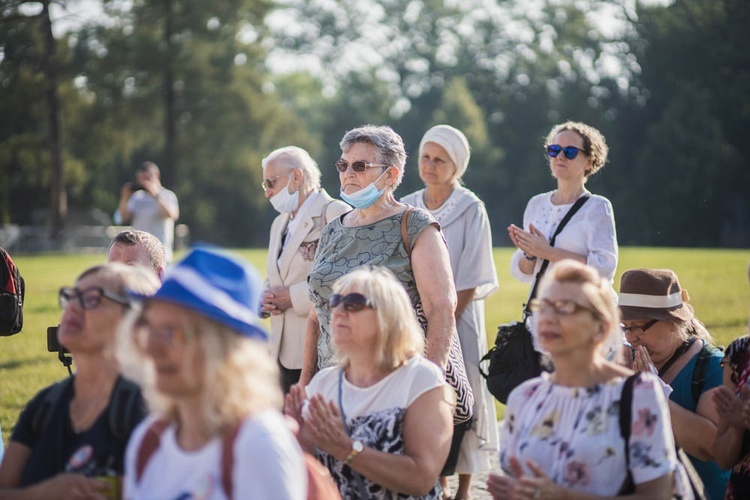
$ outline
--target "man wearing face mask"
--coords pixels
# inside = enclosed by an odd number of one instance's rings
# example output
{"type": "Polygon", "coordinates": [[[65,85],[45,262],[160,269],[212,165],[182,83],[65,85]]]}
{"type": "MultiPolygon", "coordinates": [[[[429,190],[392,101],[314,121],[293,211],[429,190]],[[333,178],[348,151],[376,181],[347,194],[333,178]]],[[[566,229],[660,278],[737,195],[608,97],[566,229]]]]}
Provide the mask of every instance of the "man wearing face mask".
{"type": "Polygon", "coordinates": [[[307,281],[322,230],[329,221],[350,210],[349,206],[332,198],[320,186],[321,173],[316,163],[305,150],[294,146],[288,146],[274,151],[262,160],[263,176],[262,186],[266,197],[280,214],[274,221],[271,227],[267,260],[267,278],[261,300],[261,316],[271,318],[271,333],[272,355],[278,360],[284,393],[299,380],[302,366],[302,356],[306,323],[312,304],[310,300],[307,281]]]}

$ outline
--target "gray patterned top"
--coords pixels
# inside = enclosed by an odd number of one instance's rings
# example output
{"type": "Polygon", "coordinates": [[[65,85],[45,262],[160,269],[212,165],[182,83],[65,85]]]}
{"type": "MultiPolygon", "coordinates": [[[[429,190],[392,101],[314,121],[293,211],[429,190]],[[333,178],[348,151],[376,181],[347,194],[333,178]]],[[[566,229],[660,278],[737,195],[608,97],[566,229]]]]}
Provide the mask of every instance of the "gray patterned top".
{"type": "MultiPolygon", "coordinates": [[[[389,268],[403,284],[416,309],[420,301],[409,257],[403,245],[401,234],[401,220],[403,213],[399,213],[369,225],[354,227],[345,227],[342,221],[345,214],[331,221],[325,228],[321,236],[314,263],[308,278],[311,300],[314,305],[320,325],[320,334],[318,342],[318,368],[322,369],[332,365],[332,344],[330,328],[330,314],[327,304],[332,291],[333,283],[340,277],[361,266],[381,266],[389,268]]],[[[428,212],[416,208],[411,212],[408,222],[407,232],[412,248],[418,236],[426,228],[433,224],[439,231],[439,225],[428,212]]]]}

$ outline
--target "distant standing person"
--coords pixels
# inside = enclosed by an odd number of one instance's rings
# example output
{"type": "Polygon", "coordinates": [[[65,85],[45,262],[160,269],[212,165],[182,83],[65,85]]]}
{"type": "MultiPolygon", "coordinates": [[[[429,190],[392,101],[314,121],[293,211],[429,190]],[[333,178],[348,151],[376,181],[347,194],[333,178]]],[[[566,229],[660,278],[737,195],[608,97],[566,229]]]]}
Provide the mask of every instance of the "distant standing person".
{"type": "MultiPolygon", "coordinates": [[[[470,157],[469,143],[461,131],[448,125],[437,125],[426,132],[421,141],[418,160],[419,174],[426,187],[403,198],[402,202],[429,211],[440,225],[447,242],[451,265],[458,298],[455,318],[467,373],[474,395],[474,418],[460,441],[453,446],[461,446],[455,471],[460,475],[455,499],[469,498],[472,473],[490,469],[490,456],[498,452],[497,417],[493,398],[479,372],[479,360],[487,351],[484,309],[484,299],[498,289],[497,275],[493,259],[490,223],[483,202],[471,191],[461,186],[461,178],[467,169],[470,157]]],[[[444,490],[447,484],[442,479],[444,490]]]]}
{"type": "Polygon", "coordinates": [[[174,233],[174,223],[179,217],[179,205],[175,193],[163,187],[160,181],[160,170],[154,162],[146,161],[137,170],[137,183],[128,182],[122,185],[119,206],[119,212],[125,222],[130,221],[134,228],[148,232],[156,236],[164,245],[167,263],[172,262],[174,233]]]}
{"type": "Polygon", "coordinates": [[[267,260],[267,278],[261,300],[261,315],[271,317],[271,341],[273,358],[278,361],[284,393],[288,392],[290,386],[297,383],[301,375],[303,349],[308,316],[312,307],[307,280],[323,229],[330,220],[339,216],[351,208],[343,202],[335,200],[320,186],[321,173],[316,163],[306,151],[298,147],[288,146],[274,151],[262,160],[263,176],[262,186],[266,197],[279,213],[271,227],[267,260]]]}
{"type": "Polygon", "coordinates": [[[139,265],[151,271],[163,282],[165,272],[165,250],[163,245],[153,234],[143,231],[128,229],[117,234],[110,243],[108,250],[107,262],[119,262],[128,265],[139,265]]]}
{"type": "Polygon", "coordinates": [[[609,200],[599,195],[594,195],[586,189],[585,185],[590,176],[602,169],[607,161],[608,147],[603,136],[597,129],[579,122],[566,122],[553,127],[545,140],[544,149],[548,157],[551,174],[557,181],[557,189],[532,197],[525,209],[522,228],[512,224],[508,228],[508,233],[517,250],[512,256],[510,267],[512,276],[522,282],[532,283],[545,260],[550,261],[550,269],[557,262],[564,259],[572,259],[590,266],[597,270],[601,276],[613,284],[618,258],[618,248],[613,210],[609,200]],[[553,248],[549,242],[559,224],[578,199],[585,195],[590,196],[557,237],[553,248]]]}

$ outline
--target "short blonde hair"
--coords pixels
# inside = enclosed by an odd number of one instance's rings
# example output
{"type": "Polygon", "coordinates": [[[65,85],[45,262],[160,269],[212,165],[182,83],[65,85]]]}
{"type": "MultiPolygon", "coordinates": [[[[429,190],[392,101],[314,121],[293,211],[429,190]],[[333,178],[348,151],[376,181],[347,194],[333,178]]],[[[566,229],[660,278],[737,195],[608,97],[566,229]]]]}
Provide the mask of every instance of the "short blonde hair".
{"type": "MultiPolygon", "coordinates": [[[[424,334],[418,322],[410,299],[404,287],[389,269],[382,267],[361,267],[341,277],[334,283],[333,292],[340,293],[355,290],[365,296],[373,305],[376,312],[378,336],[376,362],[379,368],[390,371],[404,364],[415,355],[424,352],[424,334]]],[[[334,341],[334,358],[342,366],[347,366],[349,361],[345,355],[339,351],[334,341]]]]}
{"type": "Polygon", "coordinates": [[[609,328],[600,343],[601,353],[606,354],[613,351],[617,352],[622,345],[622,334],[620,328],[620,313],[614,298],[612,288],[608,280],[601,277],[597,270],[590,266],[571,259],[565,259],[555,264],[543,277],[539,289],[539,297],[552,282],[578,284],[595,311],[598,320],[608,322],[609,328]]]}
{"type": "MultiPolygon", "coordinates": [[[[211,436],[221,436],[243,419],[269,407],[280,411],[283,401],[277,367],[270,355],[266,344],[239,334],[228,326],[210,319],[186,308],[184,310],[179,319],[187,335],[187,342],[197,342],[204,356],[204,371],[195,375],[202,378],[203,395],[202,400],[202,417],[211,436]]],[[[119,333],[122,348],[119,352],[124,375],[138,383],[141,387],[151,413],[170,422],[177,418],[175,401],[156,390],[156,375],[153,360],[137,347],[133,341],[135,331],[141,319],[142,311],[137,311],[129,316],[119,333]]]]}

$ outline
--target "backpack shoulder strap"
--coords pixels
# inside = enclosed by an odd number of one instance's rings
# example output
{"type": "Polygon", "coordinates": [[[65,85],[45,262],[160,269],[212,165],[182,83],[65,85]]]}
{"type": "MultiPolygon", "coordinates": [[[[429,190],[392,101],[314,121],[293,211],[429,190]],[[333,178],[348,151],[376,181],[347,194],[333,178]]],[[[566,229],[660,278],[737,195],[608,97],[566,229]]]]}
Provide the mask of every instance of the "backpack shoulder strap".
{"type": "Polygon", "coordinates": [[[620,490],[620,494],[629,493],[633,491],[635,486],[633,482],[632,475],[630,471],[630,456],[629,452],[632,415],[633,387],[634,382],[639,374],[635,373],[627,378],[624,383],[622,388],[619,412],[620,433],[625,443],[625,459],[627,467],[627,475],[624,483],[620,490]]]}
{"type": "Polygon", "coordinates": [[[401,222],[401,235],[404,246],[408,256],[411,257],[411,253],[412,249],[408,236],[408,222],[410,214],[413,210],[413,207],[409,207],[402,215],[401,222]]]}
{"type": "Polygon", "coordinates": [[[691,392],[693,400],[697,404],[700,398],[704,385],[709,363],[714,354],[720,349],[708,343],[705,343],[698,355],[691,380],[691,392]]]}
{"type": "Polygon", "coordinates": [[[69,377],[64,380],[58,382],[53,385],[46,394],[42,403],[35,412],[32,421],[32,432],[37,436],[47,428],[51,421],[54,412],[52,411],[56,406],[61,396],[72,383],[73,378],[69,377]]]}
{"type": "Polygon", "coordinates": [[[108,423],[110,430],[115,437],[122,441],[127,441],[130,434],[140,421],[143,415],[145,414],[139,386],[133,382],[121,377],[119,377],[113,390],[112,400],[108,410],[108,423]]]}
{"type": "Polygon", "coordinates": [[[233,476],[234,454],[234,444],[242,426],[242,421],[238,422],[222,440],[221,461],[222,487],[227,498],[231,499],[233,496],[233,476]]]}
{"type": "Polygon", "coordinates": [[[135,475],[136,482],[140,481],[147,465],[154,453],[158,450],[163,432],[167,429],[169,422],[165,420],[156,420],[149,426],[144,435],[136,454],[135,475]]]}

